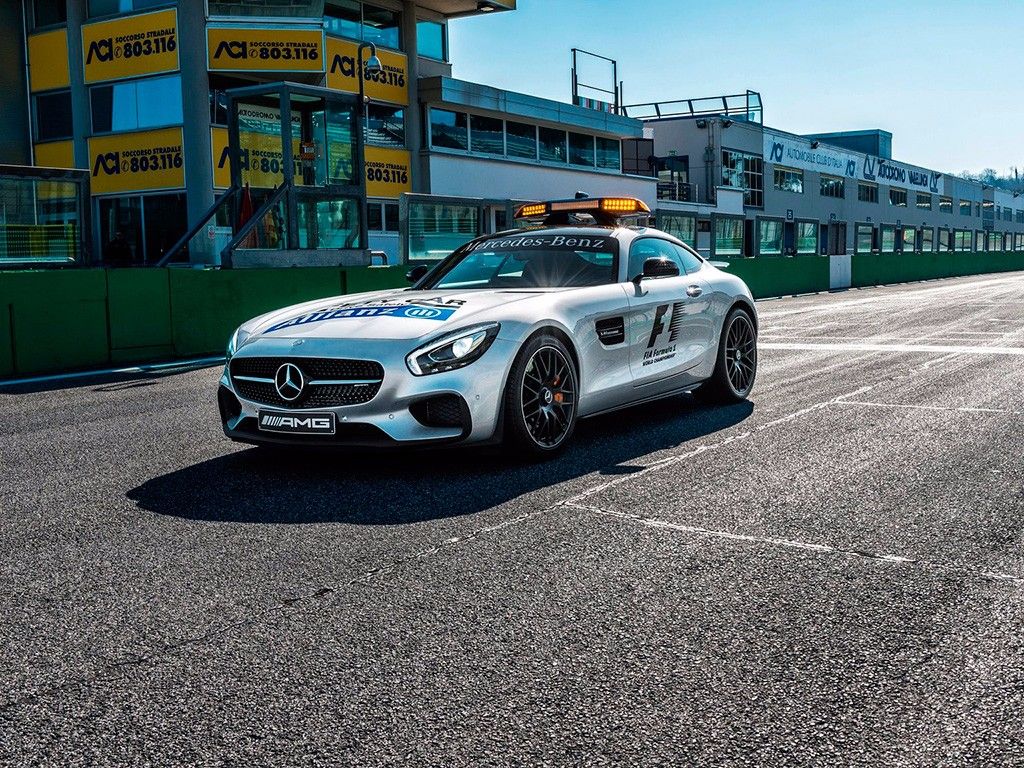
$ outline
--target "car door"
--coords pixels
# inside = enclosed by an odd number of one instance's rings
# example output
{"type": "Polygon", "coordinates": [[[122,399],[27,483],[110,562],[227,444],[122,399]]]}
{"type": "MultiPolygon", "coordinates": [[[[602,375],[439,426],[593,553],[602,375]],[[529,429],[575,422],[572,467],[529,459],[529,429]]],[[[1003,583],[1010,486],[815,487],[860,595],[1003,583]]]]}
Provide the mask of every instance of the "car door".
{"type": "Polygon", "coordinates": [[[650,388],[650,395],[683,386],[696,378],[686,372],[698,365],[712,340],[711,295],[708,284],[700,275],[701,261],[680,246],[667,240],[653,236],[636,238],[630,246],[627,278],[642,274],[644,261],[649,258],[668,258],[678,266],[680,275],[671,277],[642,279],[626,285],[629,305],[630,366],[634,387],[650,388]]]}

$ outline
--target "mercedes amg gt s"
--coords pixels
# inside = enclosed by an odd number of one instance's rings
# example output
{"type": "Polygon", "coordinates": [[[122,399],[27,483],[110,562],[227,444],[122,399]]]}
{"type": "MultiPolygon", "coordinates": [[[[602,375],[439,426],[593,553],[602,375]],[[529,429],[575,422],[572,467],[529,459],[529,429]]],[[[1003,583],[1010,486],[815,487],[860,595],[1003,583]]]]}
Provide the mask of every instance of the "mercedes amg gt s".
{"type": "Polygon", "coordinates": [[[552,456],[567,446],[579,419],[689,390],[711,402],[728,403],[748,397],[757,371],[757,315],[752,296],[742,280],[714,266],[678,239],[645,225],[650,211],[642,201],[626,198],[585,198],[524,205],[516,212],[521,228],[476,238],[430,268],[421,265],[409,271],[410,287],[313,301],[266,314],[243,324],[230,339],[217,399],[226,436],[246,443],[348,446],[397,446],[500,442],[535,457],[552,456]]]}

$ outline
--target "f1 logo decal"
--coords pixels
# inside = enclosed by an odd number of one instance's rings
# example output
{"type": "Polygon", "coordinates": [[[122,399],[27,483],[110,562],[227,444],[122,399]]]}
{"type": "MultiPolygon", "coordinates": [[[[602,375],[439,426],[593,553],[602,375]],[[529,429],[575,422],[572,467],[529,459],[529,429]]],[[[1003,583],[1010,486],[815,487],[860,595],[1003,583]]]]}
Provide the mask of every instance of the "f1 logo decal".
{"type": "Polygon", "coordinates": [[[675,342],[679,333],[679,326],[683,317],[683,303],[677,302],[670,305],[665,303],[656,308],[654,320],[648,343],[647,349],[653,348],[666,328],[665,317],[671,309],[670,319],[668,323],[669,337],[669,342],[675,342]]]}

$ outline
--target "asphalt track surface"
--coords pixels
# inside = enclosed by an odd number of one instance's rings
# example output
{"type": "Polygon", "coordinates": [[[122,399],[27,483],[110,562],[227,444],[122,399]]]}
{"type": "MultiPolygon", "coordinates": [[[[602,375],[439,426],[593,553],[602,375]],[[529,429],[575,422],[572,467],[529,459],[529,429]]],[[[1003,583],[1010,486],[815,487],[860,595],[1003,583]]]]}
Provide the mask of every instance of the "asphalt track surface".
{"type": "Polygon", "coordinates": [[[940,281],[761,302],[761,371],[750,403],[712,410],[688,395],[581,423],[573,449],[552,464],[522,465],[485,451],[283,458],[229,443],[220,434],[214,399],[217,367],[0,392],[0,762],[16,765],[366,765],[391,764],[1024,765],[1024,273],[940,281]]]}

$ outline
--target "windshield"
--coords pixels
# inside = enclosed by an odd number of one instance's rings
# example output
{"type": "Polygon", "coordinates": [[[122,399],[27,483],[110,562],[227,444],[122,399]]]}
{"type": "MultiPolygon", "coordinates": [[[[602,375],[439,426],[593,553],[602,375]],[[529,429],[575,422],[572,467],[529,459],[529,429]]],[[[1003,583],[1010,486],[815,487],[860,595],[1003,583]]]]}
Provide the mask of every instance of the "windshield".
{"type": "Polygon", "coordinates": [[[614,238],[597,235],[572,235],[537,233],[511,236],[503,239],[491,239],[470,244],[453,254],[437,275],[431,278],[425,288],[461,289],[544,288],[596,286],[617,282],[617,261],[618,243],[614,238]]]}

